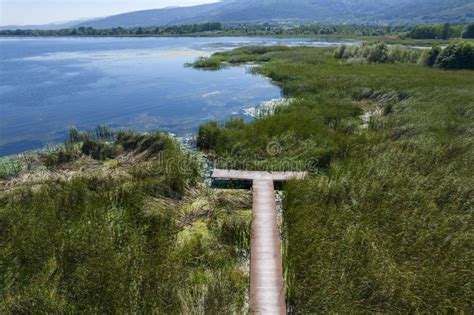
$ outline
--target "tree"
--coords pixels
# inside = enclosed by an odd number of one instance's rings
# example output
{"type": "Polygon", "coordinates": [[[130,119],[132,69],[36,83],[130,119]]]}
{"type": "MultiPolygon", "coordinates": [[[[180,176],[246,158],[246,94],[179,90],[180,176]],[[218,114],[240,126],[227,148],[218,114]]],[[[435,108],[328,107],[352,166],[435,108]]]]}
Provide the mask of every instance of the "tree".
{"type": "Polygon", "coordinates": [[[468,25],[465,30],[462,34],[462,38],[474,38],[474,22],[468,25]]]}
{"type": "Polygon", "coordinates": [[[443,25],[441,31],[440,38],[445,40],[450,38],[451,36],[451,27],[449,23],[447,23],[443,25]]]}

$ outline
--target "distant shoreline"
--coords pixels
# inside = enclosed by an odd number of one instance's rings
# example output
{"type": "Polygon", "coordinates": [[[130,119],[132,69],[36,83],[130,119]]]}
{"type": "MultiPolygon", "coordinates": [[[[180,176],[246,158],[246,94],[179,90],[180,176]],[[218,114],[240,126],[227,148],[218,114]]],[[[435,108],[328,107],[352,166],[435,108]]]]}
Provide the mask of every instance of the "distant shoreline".
{"type": "Polygon", "coordinates": [[[257,35],[241,34],[224,34],[177,34],[155,35],[151,34],[139,35],[132,34],[128,35],[56,35],[27,36],[17,35],[0,35],[0,39],[12,38],[23,39],[31,39],[62,38],[100,38],[104,39],[109,38],[135,38],[139,39],[160,38],[207,38],[230,37],[234,37],[269,38],[300,38],[305,39],[312,38],[319,39],[317,38],[340,40],[355,40],[371,42],[378,41],[386,42],[387,44],[402,45],[416,45],[423,46],[444,45],[461,40],[464,41],[474,42],[474,39],[469,39],[453,38],[448,40],[430,39],[404,39],[393,36],[367,36],[347,35],[325,34],[308,34],[290,35],[284,34],[280,35],[276,34],[261,34],[257,35]]]}

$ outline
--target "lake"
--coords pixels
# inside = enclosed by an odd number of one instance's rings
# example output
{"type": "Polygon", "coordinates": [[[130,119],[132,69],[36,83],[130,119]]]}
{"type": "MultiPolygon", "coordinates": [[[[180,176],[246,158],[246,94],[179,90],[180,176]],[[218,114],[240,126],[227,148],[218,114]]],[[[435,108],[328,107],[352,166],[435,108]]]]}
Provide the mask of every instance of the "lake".
{"type": "Polygon", "coordinates": [[[259,105],[263,102],[281,97],[281,91],[266,78],[251,74],[248,66],[233,67],[214,72],[195,70],[184,65],[200,56],[209,56],[212,52],[250,45],[329,46],[335,46],[341,43],[311,38],[258,38],[236,37],[194,38],[0,38],[0,156],[9,155],[63,141],[69,129],[75,127],[81,130],[89,130],[100,124],[116,128],[124,128],[142,131],[159,130],[184,135],[195,131],[198,125],[208,120],[223,120],[234,115],[243,115],[243,110],[259,105]]]}

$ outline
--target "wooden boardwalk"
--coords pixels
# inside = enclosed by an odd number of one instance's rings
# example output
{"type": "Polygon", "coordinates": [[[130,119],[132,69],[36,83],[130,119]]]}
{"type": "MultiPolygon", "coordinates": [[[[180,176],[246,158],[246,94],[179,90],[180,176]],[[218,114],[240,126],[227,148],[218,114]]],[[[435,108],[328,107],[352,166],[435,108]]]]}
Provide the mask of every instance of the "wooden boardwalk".
{"type": "Polygon", "coordinates": [[[302,179],[306,176],[307,172],[268,172],[248,171],[226,170],[219,169],[215,169],[212,174],[212,179],[231,180],[248,180],[252,181],[260,179],[264,180],[279,181],[287,181],[293,179],[302,179]]]}
{"type": "Polygon", "coordinates": [[[302,179],[307,173],[291,172],[278,172],[274,173],[266,172],[255,172],[224,170],[215,169],[211,178],[222,180],[253,180],[253,217],[251,231],[251,250],[250,273],[250,308],[253,313],[258,314],[271,314],[273,315],[286,314],[285,292],[284,285],[282,265],[280,234],[277,221],[276,203],[274,185],[274,181],[284,181],[292,179],[302,179]]]}

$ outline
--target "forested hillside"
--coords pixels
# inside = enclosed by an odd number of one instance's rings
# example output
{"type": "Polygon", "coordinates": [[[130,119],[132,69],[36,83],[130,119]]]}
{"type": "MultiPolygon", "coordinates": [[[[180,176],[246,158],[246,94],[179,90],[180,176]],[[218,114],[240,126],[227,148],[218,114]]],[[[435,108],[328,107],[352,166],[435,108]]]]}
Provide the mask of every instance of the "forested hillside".
{"type": "Polygon", "coordinates": [[[416,0],[412,1],[402,0],[386,0],[382,1],[370,0],[265,0],[226,0],[221,2],[191,7],[150,10],[122,14],[80,24],[82,26],[99,28],[149,26],[211,22],[227,22],[288,21],[298,21],[332,23],[345,23],[349,22],[366,23],[409,23],[432,22],[455,22],[466,23],[474,20],[474,0],[416,0]]]}

